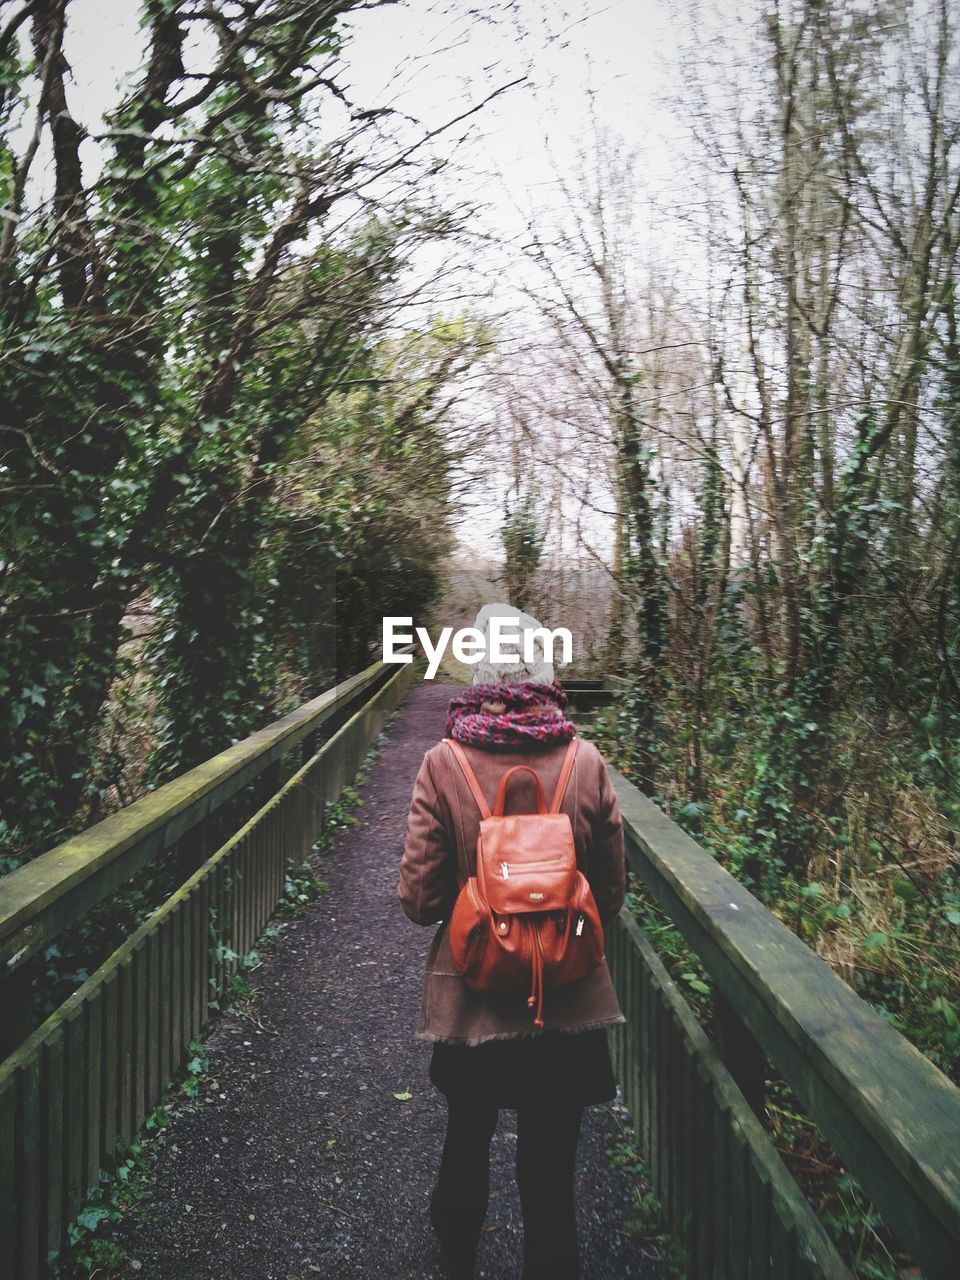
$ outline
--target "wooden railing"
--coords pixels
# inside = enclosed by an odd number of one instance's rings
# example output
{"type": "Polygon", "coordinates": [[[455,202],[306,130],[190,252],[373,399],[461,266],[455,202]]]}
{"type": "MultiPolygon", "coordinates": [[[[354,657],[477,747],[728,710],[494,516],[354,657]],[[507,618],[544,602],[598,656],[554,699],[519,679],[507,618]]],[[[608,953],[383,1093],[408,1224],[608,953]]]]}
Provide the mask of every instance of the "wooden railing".
{"type": "Polygon", "coordinates": [[[611,769],[623,814],[629,864],[699,957],[713,982],[716,1044],[709,1040],[635,921],[624,911],[607,938],[608,960],[628,1023],[612,1032],[618,1073],[665,1216],[684,1247],[687,1280],[783,1280],[850,1275],[789,1174],[760,1121],[767,1062],[773,1064],[929,1280],[956,1280],[960,1265],[960,1090],[838,978],[824,962],[636,788],[611,769]]]}
{"type": "Polygon", "coordinates": [[[270,918],[283,891],[287,866],[302,861],[321,832],[325,805],[335,799],[357,771],[382,722],[410,684],[415,666],[377,664],[0,881],[0,956],[13,968],[169,846],[188,839],[193,853],[227,800],[252,783],[259,794],[257,810],[166,899],[73,994],[0,1064],[0,1272],[6,1280],[33,1280],[46,1274],[47,1260],[62,1248],[68,1226],[103,1170],[113,1167],[119,1144],[132,1138],[184,1059],[184,1051],[208,1022],[210,1002],[222,992],[270,918]]]}
{"type": "Polygon", "coordinates": [[[320,741],[336,729],[394,669],[376,662],[271,725],[241,741],[0,880],[0,1058],[15,1047],[31,1029],[28,992],[31,959],[118,891],[142,870],[172,852],[186,878],[214,848],[218,837],[236,829],[267,797],[277,791],[286,773],[314,754],[320,741]]]}
{"type": "MultiPolygon", "coordinates": [[[[954,1278],[960,1249],[960,1094],[936,1068],[857,997],[825,964],[631,784],[611,769],[620,800],[631,867],[703,962],[714,984],[715,1044],[709,1040],[636,923],[624,912],[608,934],[608,959],[628,1022],[611,1033],[618,1073],[667,1220],[682,1242],[688,1280],[839,1280],[849,1273],[781,1161],[760,1119],[767,1061],[776,1067],[930,1280],[954,1278]]],[[[321,832],[324,808],[354,775],[372,738],[412,680],[415,667],[378,664],[0,881],[0,959],[8,970],[6,1008],[17,1010],[16,978],[28,958],[164,851],[184,843],[196,864],[181,884],[74,993],[0,1064],[0,1268],[12,1280],[40,1278],[89,1190],[139,1127],[208,1020],[210,1001],[222,992],[277,905],[288,864],[301,860],[321,832]],[[232,800],[247,790],[256,797],[255,810],[207,857],[210,835],[232,800]]]]}

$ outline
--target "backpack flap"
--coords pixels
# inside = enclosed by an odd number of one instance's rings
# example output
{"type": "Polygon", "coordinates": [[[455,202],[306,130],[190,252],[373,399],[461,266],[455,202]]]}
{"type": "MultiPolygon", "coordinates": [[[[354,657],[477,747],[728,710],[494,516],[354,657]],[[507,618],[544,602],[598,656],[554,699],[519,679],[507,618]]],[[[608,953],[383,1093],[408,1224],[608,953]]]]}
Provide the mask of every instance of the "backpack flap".
{"type": "Polygon", "coordinates": [[[569,905],[576,886],[577,869],[575,844],[569,817],[563,813],[513,814],[485,819],[481,822],[477,853],[477,878],[481,894],[495,914],[506,914],[565,910],[569,905]]]}

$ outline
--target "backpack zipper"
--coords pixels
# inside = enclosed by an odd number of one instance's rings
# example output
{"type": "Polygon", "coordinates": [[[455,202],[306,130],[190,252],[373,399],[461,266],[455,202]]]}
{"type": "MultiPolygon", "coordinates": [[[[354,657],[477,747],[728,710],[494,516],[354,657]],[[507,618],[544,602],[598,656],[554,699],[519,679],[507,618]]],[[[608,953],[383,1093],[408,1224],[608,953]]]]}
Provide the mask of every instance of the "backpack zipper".
{"type": "Polygon", "coordinates": [[[501,876],[508,879],[511,874],[527,874],[545,870],[552,871],[563,870],[558,865],[557,859],[549,858],[517,862],[510,864],[503,861],[499,862],[501,876]]]}

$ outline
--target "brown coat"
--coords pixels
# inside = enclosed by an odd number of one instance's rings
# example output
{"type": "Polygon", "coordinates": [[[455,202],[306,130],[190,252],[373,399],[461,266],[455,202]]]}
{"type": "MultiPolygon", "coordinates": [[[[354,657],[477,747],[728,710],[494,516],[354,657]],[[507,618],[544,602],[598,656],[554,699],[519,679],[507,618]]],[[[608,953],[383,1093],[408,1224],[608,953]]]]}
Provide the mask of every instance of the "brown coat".
{"type": "MultiPolygon", "coordinates": [[[[442,922],[429,951],[417,1037],[470,1044],[534,1033],[526,992],[478,992],[467,987],[453,967],[446,924],[462,880],[474,870],[481,813],[449,748],[440,743],[426,752],[414,786],[397,891],[407,917],[424,926],[442,922]]],[[[602,756],[592,743],[581,739],[562,809],[571,818],[578,861],[590,883],[604,925],[614,918],[623,903],[625,886],[623,835],[618,804],[602,756]]],[[[605,962],[588,976],[567,986],[546,988],[543,1008],[544,1030],[583,1030],[624,1021],[605,962]]],[[[501,774],[514,764],[530,764],[540,773],[548,799],[553,795],[567,743],[545,747],[493,751],[467,745],[463,747],[491,808],[501,774]]],[[[506,812],[535,812],[535,784],[530,774],[514,775],[507,792],[506,812]]]]}

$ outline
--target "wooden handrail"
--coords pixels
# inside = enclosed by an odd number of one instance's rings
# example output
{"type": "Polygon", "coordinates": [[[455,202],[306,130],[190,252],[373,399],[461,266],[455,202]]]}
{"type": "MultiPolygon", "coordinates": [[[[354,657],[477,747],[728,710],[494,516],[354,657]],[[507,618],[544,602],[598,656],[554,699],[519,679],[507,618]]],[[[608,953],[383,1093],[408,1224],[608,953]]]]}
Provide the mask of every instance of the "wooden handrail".
{"type": "MultiPolygon", "coordinates": [[[[256,809],[155,908],[0,1065],[0,1270],[10,1280],[38,1280],[64,1247],[82,1204],[126,1155],[130,1142],[187,1058],[191,1043],[208,1025],[210,1013],[242,966],[284,895],[288,869],[308,857],[327,821],[327,808],[354,778],[383,723],[415,678],[415,668],[406,664],[372,681],[344,682],[363,693],[320,744],[306,738],[306,759],[281,783],[267,771],[257,795],[256,809]]],[[[281,721],[287,744],[314,718],[281,721]]]]}
{"type": "Polygon", "coordinates": [[[395,667],[378,661],[279,719],[0,879],[0,974],[10,973],[133,875],[207,819],[231,797],[391,673],[395,667]]]}
{"type": "Polygon", "coordinates": [[[960,1245],[960,1091],[921,1053],[862,1000],[818,956],[633,785],[611,768],[624,822],[628,857],[633,870],[699,957],[724,998],[817,1123],[846,1165],[853,1171],[887,1223],[931,1279],[955,1275],[960,1245]]]}

